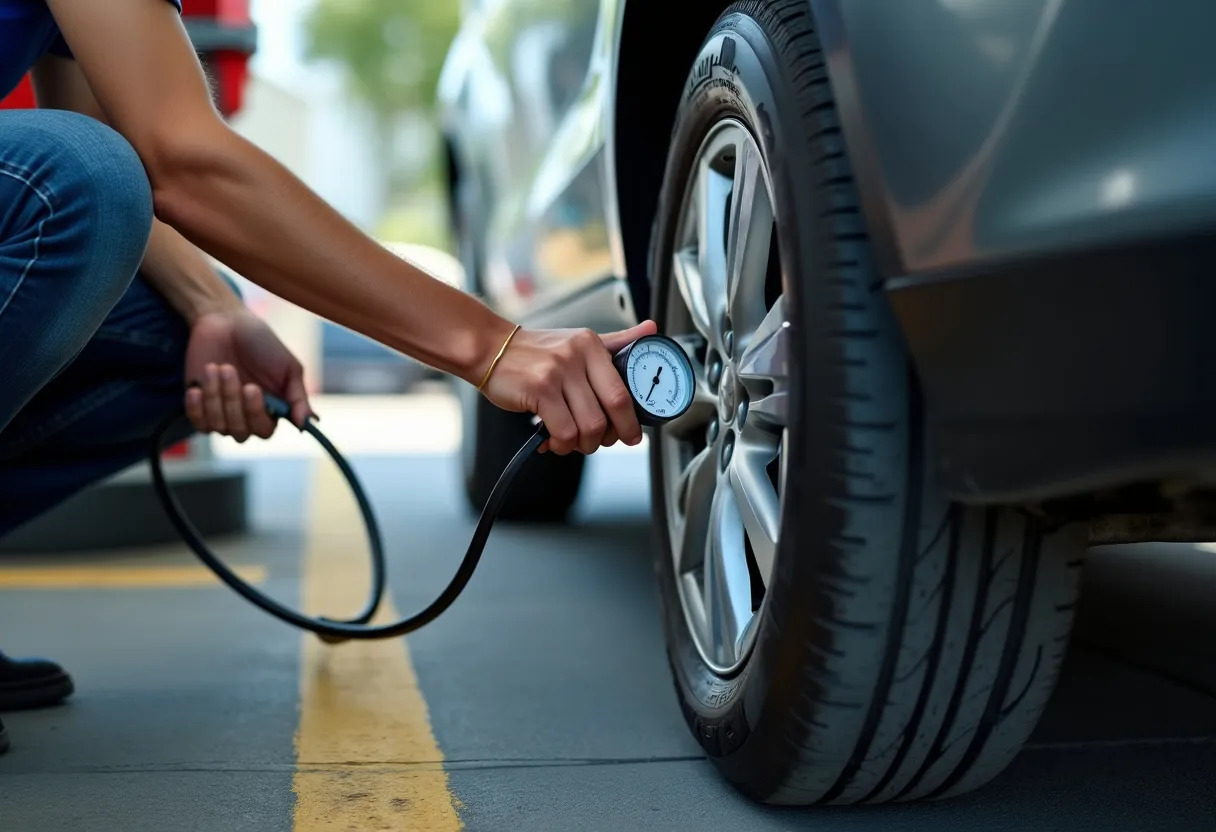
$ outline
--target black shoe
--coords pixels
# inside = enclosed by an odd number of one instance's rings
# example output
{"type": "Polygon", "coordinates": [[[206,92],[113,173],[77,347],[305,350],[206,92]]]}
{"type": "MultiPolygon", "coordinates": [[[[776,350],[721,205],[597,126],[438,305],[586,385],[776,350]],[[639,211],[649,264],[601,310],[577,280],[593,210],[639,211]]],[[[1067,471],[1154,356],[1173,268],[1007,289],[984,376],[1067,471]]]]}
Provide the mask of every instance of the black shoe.
{"type": "Polygon", "coordinates": [[[0,711],[10,711],[45,707],[59,703],[74,691],[72,679],[60,666],[50,661],[37,659],[23,660],[11,659],[0,652],[0,711]]]}

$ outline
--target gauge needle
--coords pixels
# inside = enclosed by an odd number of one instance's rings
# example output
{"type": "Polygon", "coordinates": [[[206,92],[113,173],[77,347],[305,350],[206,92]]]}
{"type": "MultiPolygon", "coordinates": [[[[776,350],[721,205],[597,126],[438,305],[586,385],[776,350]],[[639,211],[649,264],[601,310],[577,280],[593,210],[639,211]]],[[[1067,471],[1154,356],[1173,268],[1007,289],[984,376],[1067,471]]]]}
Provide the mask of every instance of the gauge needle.
{"type": "Polygon", "coordinates": [[[649,401],[652,393],[655,388],[659,382],[662,369],[662,365],[660,365],[653,379],[651,388],[645,400],[649,401]]]}

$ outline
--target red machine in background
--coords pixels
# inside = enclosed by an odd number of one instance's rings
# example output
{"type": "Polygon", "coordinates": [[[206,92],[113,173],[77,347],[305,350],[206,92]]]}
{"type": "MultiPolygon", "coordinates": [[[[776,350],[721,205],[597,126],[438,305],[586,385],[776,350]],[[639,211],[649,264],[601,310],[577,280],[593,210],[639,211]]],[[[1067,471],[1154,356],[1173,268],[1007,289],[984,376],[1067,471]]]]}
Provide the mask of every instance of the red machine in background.
{"type": "Polygon", "coordinates": [[[256,51],[257,33],[249,14],[249,0],[183,0],[183,18],[192,42],[212,82],[217,108],[228,118],[240,110],[247,78],[249,57],[256,51]]]}
{"type": "Polygon", "coordinates": [[[21,83],[16,90],[6,98],[0,100],[0,109],[30,109],[35,107],[35,101],[33,91],[28,76],[21,83]]]}
{"type": "MultiPolygon", "coordinates": [[[[225,117],[230,117],[241,109],[248,72],[248,59],[256,51],[257,33],[249,15],[249,0],[183,0],[183,21],[192,42],[211,81],[216,106],[225,117]]],[[[28,77],[13,93],[0,101],[0,109],[32,108],[36,105],[28,77]]]]}

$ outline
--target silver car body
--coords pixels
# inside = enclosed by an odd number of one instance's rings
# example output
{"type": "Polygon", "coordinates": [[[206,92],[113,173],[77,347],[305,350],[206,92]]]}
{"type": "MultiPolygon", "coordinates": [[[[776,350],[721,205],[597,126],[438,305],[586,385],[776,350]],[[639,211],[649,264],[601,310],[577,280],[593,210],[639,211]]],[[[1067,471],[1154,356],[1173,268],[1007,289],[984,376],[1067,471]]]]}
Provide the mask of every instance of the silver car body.
{"type": "Polygon", "coordinates": [[[596,297],[562,316],[563,323],[610,328],[636,319],[621,281],[626,273],[615,195],[616,173],[612,149],[616,55],[625,3],[619,0],[465,0],[464,20],[439,83],[446,129],[463,176],[476,177],[479,233],[483,258],[479,289],[494,306],[509,315],[534,321],[547,311],[570,305],[575,296],[592,292],[596,297]]]}
{"type": "MultiPolygon", "coordinates": [[[[1206,0],[808,0],[815,13],[852,162],[882,270],[888,279],[916,280],[915,276],[1211,226],[1216,217],[1216,56],[1209,43],[1216,26],[1216,3],[1206,0]]],[[[609,328],[637,320],[627,282],[646,279],[627,269],[626,240],[618,196],[630,162],[618,156],[621,111],[617,85],[622,64],[650,58],[621,51],[627,26],[658,26],[658,12],[635,0],[627,17],[625,0],[466,0],[464,20],[442,76],[440,95],[446,137],[459,175],[476,181],[477,240],[482,256],[478,289],[497,310],[526,321],[609,328]]],[[[653,3],[678,19],[691,2],[653,3]]],[[[709,0],[696,6],[718,14],[727,4],[709,0]]]]}

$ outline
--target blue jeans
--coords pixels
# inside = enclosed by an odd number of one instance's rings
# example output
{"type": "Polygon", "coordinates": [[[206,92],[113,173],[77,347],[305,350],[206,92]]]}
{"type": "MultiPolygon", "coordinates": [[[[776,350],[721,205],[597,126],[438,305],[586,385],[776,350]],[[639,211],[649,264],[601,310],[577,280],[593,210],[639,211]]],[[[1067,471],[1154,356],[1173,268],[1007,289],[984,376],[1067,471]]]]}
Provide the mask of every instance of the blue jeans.
{"type": "Polygon", "coordinates": [[[184,357],[189,332],[183,319],[138,274],[154,218],[150,186],[138,155],[116,132],[85,116],[60,111],[0,111],[0,536],[83,489],[145,457],[152,432],[167,415],[182,408],[184,357]]]}

